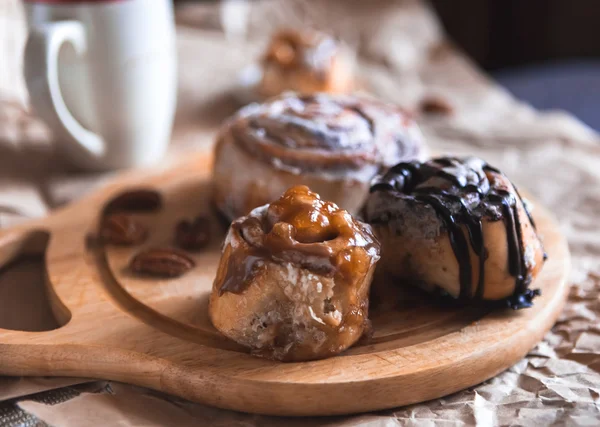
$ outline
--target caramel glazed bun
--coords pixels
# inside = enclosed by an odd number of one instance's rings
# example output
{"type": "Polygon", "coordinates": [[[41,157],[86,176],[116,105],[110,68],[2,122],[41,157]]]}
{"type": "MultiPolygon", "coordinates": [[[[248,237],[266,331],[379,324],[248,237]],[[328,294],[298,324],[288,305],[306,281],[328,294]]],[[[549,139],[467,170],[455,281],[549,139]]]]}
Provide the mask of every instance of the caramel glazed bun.
{"type": "Polygon", "coordinates": [[[400,161],[424,158],[427,154],[418,125],[397,107],[372,99],[349,96],[320,94],[309,96],[287,94],[262,104],[252,104],[242,109],[223,125],[217,138],[214,171],[214,197],[217,207],[231,220],[248,213],[254,208],[276,199],[287,189],[295,185],[307,185],[325,200],[329,200],[353,214],[359,210],[367,197],[371,179],[380,171],[400,161]]]}
{"type": "Polygon", "coordinates": [[[382,257],[379,267],[387,274],[402,280],[415,283],[429,290],[440,288],[452,296],[462,299],[505,300],[509,306],[516,309],[531,306],[533,297],[539,294],[539,290],[528,290],[529,286],[542,267],[546,256],[536,232],[534,221],[514,185],[499,171],[477,158],[447,158],[434,159],[423,163],[414,162],[398,164],[382,176],[375,179],[364,212],[366,219],[373,227],[382,244],[382,257]]]}
{"type": "Polygon", "coordinates": [[[254,355],[285,361],[299,361],[323,358],[339,353],[354,344],[368,327],[368,296],[375,264],[379,258],[379,245],[369,226],[353,219],[349,214],[332,203],[323,201],[305,186],[290,188],[277,202],[254,209],[251,214],[233,222],[226,238],[209,305],[209,315],[214,326],[226,336],[251,349],[254,355]]]}
{"type": "Polygon", "coordinates": [[[347,93],[351,91],[354,85],[354,61],[349,49],[344,45],[328,35],[319,32],[308,30],[299,31],[291,30],[284,30],[275,34],[262,60],[262,79],[258,89],[261,95],[267,97],[275,96],[286,91],[293,91],[306,94],[318,92],[347,93]]]}

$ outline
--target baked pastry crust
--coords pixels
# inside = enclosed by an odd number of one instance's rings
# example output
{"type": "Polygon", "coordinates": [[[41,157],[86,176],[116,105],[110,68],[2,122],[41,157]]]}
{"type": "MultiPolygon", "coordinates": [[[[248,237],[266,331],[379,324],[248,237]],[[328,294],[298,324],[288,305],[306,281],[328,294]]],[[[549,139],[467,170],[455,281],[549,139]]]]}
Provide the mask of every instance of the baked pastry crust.
{"type": "Polygon", "coordinates": [[[310,30],[283,30],[274,34],[261,62],[263,71],[261,81],[258,88],[259,94],[265,97],[272,97],[287,91],[292,91],[304,94],[311,94],[317,92],[342,93],[348,93],[354,89],[354,61],[349,49],[344,45],[328,35],[310,30]]]}
{"type": "Polygon", "coordinates": [[[332,203],[323,201],[305,186],[290,188],[277,202],[254,209],[252,213],[233,222],[226,238],[217,274],[210,299],[209,314],[213,325],[226,336],[251,349],[255,355],[285,361],[297,361],[323,358],[339,353],[352,345],[360,338],[368,324],[368,296],[375,264],[379,258],[379,246],[369,226],[353,219],[349,214],[332,203]]]}
{"type": "Polygon", "coordinates": [[[374,99],[351,96],[319,94],[308,96],[287,94],[262,104],[252,104],[242,109],[225,123],[217,136],[214,171],[214,197],[216,204],[229,220],[248,214],[252,209],[276,199],[291,186],[302,184],[353,214],[359,210],[367,197],[371,179],[380,171],[400,161],[425,158],[427,151],[416,123],[397,107],[374,99]]]}
{"type": "Polygon", "coordinates": [[[528,307],[537,292],[530,290],[529,286],[542,267],[546,257],[529,211],[515,187],[505,175],[480,159],[443,157],[420,163],[416,162],[400,163],[375,180],[364,211],[366,221],[372,225],[382,244],[382,257],[379,266],[384,274],[406,282],[413,282],[429,290],[440,288],[452,296],[464,300],[505,300],[514,308],[528,307]]]}

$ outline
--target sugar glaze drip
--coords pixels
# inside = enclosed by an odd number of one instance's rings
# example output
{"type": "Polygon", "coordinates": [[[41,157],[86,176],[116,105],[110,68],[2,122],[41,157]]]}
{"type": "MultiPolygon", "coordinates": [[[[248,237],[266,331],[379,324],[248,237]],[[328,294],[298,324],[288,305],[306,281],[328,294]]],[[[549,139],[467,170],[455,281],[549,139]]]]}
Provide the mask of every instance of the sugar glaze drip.
{"type": "Polygon", "coordinates": [[[533,228],[535,224],[517,189],[513,186],[514,192],[495,184],[493,176],[504,176],[499,170],[476,158],[459,159],[450,157],[445,157],[432,160],[425,163],[413,162],[400,163],[392,168],[384,175],[376,179],[370,191],[395,191],[418,202],[431,206],[447,231],[451,246],[459,267],[460,299],[482,298],[485,290],[485,262],[488,256],[483,233],[483,217],[503,221],[507,238],[509,272],[515,279],[514,293],[506,301],[507,305],[514,309],[530,307],[532,299],[539,294],[539,290],[528,290],[532,277],[527,271],[521,221],[518,212],[518,201],[522,205],[533,228]],[[480,273],[472,296],[473,278],[469,246],[478,257],[480,273]],[[463,232],[462,225],[467,230],[467,238],[463,232]]]}
{"type": "Polygon", "coordinates": [[[275,160],[278,165],[308,171],[359,169],[369,165],[384,166],[388,167],[400,161],[422,158],[426,149],[416,123],[409,116],[396,106],[366,97],[321,94],[301,95],[288,93],[261,104],[251,104],[243,108],[224,124],[220,138],[229,138],[239,147],[252,156],[271,165],[275,160]]]}

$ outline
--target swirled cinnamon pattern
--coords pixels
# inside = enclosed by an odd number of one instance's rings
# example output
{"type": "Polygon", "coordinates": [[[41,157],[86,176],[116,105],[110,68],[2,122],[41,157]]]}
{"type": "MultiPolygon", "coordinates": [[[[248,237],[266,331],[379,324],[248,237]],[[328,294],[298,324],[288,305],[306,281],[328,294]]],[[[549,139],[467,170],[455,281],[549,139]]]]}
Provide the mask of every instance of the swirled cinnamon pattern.
{"type": "Polygon", "coordinates": [[[358,169],[365,165],[389,166],[400,161],[423,157],[425,149],[420,133],[414,121],[399,108],[373,99],[350,96],[320,94],[305,96],[287,94],[262,104],[255,104],[245,107],[229,121],[221,134],[221,138],[232,138],[235,144],[250,154],[271,165],[305,171],[347,169],[358,169]]]}

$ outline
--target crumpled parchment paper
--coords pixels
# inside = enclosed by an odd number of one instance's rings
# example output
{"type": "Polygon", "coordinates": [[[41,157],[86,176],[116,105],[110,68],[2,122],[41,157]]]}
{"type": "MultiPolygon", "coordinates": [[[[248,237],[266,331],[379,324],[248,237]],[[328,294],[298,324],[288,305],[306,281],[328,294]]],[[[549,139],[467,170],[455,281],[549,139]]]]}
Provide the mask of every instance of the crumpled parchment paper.
{"type": "MultiPolygon", "coordinates": [[[[309,26],[326,29],[347,41],[359,54],[361,77],[367,90],[414,111],[434,151],[478,155],[504,170],[516,183],[525,188],[555,213],[569,241],[573,257],[572,286],[567,305],[555,327],[525,359],[490,381],[451,396],[403,408],[349,417],[290,419],[243,414],[208,407],[132,386],[105,382],[83,383],[79,379],[0,378],[0,425],[45,423],[59,426],[112,425],[215,425],[232,426],[325,425],[329,426],[462,425],[600,425],[600,230],[597,223],[600,210],[600,138],[591,130],[564,112],[538,112],[519,102],[485,76],[446,39],[432,11],[422,1],[360,0],[263,1],[240,5],[186,5],[178,10],[180,75],[179,107],[171,152],[165,162],[170,163],[189,150],[208,150],[217,125],[240,105],[236,101],[239,69],[254,62],[272,31],[281,26],[309,26]],[[418,108],[422,98],[442,98],[454,110],[448,115],[421,115],[418,108]]],[[[51,209],[75,198],[112,178],[112,174],[93,175],[72,173],[64,163],[48,130],[17,101],[22,98],[19,77],[8,85],[0,78],[0,97],[18,100],[0,102],[0,226],[5,227],[27,218],[45,215],[51,209]]],[[[0,275],[0,295],[14,295],[16,283],[39,276],[31,262],[0,275]]],[[[46,320],[21,309],[27,327],[35,328],[46,320]]],[[[7,7],[17,14],[5,22],[23,26],[19,8],[7,7]]],[[[22,322],[5,310],[0,316],[0,322],[22,322]]],[[[2,75],[19,75],[9,70],[2,75]]]]}

